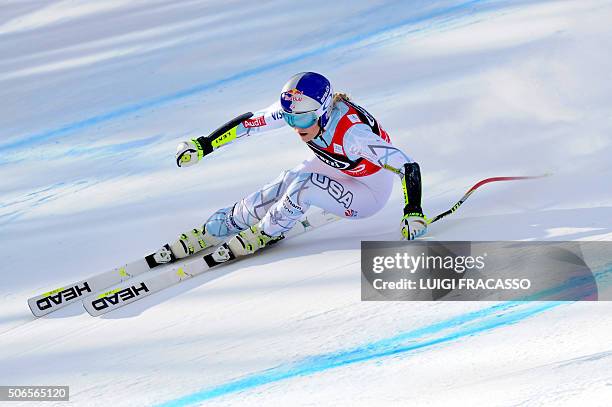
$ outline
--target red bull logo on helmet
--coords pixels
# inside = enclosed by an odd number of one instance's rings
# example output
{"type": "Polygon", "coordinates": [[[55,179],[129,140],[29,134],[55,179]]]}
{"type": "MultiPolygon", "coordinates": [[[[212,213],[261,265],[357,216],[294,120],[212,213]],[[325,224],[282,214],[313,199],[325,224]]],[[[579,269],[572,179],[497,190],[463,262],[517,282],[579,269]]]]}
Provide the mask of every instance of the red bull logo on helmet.
{"type": "Polygon", "coordinates": [[[283,92],[282,96],[283,100],[288,101],[295,102],[299,102],[303,100],[303,92],[299,90],[294,88],[289,90],[285,92],[283,92]]]}

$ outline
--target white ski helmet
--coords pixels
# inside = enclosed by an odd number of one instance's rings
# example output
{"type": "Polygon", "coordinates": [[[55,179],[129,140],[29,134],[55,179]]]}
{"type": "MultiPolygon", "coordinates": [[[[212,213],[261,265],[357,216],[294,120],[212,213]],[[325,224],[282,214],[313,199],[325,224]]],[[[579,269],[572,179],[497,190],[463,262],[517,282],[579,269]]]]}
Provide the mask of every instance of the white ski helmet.
{"type": "Polygon", "coordinates": [[[330,81],[322,75],[314,72],[303,72],[297,74],[290,78],[283,88],[281,94],[280,99],[283,110],[283,116],[285,120],[290,126],[300,128],[307,128],[312,126],[318,122],[319,126],[324,129],[328,123],[331,112],[331,108],[333,97],[333,90],[330,81]]]}

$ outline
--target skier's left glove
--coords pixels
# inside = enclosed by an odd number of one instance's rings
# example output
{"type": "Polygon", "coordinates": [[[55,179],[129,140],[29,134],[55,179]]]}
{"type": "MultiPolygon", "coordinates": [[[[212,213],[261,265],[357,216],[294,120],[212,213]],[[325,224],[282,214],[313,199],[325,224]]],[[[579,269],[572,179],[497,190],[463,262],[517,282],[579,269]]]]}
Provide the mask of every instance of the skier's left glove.
{"type": "Polygon", "coordinates": [[[412,240],[425,234],[427,230],[427,220],[423,213],[421,206],[421,178],[419,165],[415,162],[405,163],[402,174],[402,185],[405,199],[404,214],[401,221],[401,230],[402,238],[406,240],[412,240]]]}
{"type": "Polygon", "coordinates": [[[417,212],[409,213],[404,215],[401,221],[401,232],[403,240],[413,240],[424,235],[427,231],[427,221],[425,216],[421,213],[417,212]]]}

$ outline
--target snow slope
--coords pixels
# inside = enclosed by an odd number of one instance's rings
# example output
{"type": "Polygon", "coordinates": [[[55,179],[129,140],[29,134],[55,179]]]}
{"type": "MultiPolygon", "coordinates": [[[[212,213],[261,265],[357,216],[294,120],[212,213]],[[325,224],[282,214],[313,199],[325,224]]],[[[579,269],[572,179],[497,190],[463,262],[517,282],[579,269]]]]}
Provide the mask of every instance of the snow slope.
{"type": "MultiPolygon", "coordinates": [[[[214,154],[194,168],[176,169],[173,154],[177,142],[212,130],[237,114],[269,105],[290,74],[308,69],[325,73],[339,90],[346,90],[384,124],[394,142],[422,165],[426,214],[447,210],[475,181],[489,176],[555,173],[546,179],[487,186],[477,192],[456,214],[431,227],[427,240],[612,240],[611,152],[612,61],[610,57],[612,2],[593,0],[559,1],[478,1],[270,2],[137,0],[28,2],[12,1],[0,4],[0,192],[0,385],[71,385],[71,401],[77,405],[369,405],[383,403],[393,405],[609,405],[612,398],[612,350],[609,339],[612,311],[611,303],[366,303],[360,301],[360,240],[395,240],[402,199],[399,184],[389,204],[377,216],[358,222],[344,221],[287,242],[253,258],[211,272],[99,318],[90,318],[78,303],[45,318],[33,319],[26,298],[146,254],[203,221],[214,209],[230,203],[311,154],[287,129],[245,140],[214,154]]],[[[610,290],[611,264],[595,264],[605,290],[610,290]]]]}

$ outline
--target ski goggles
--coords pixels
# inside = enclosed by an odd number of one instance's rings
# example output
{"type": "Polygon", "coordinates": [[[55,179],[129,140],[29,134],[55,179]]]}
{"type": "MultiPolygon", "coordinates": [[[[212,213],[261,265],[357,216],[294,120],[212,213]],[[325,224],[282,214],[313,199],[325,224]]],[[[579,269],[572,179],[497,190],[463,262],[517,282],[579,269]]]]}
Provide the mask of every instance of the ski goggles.
{"type": "Polygon", "coordinates": [[[308,128],[314,125],[318,120],[318,116],[316,111],[313,111],[301,113],[288,113],[283,111],[283,117],[285,121],[289,126],[302,129],[308,128]]]}

